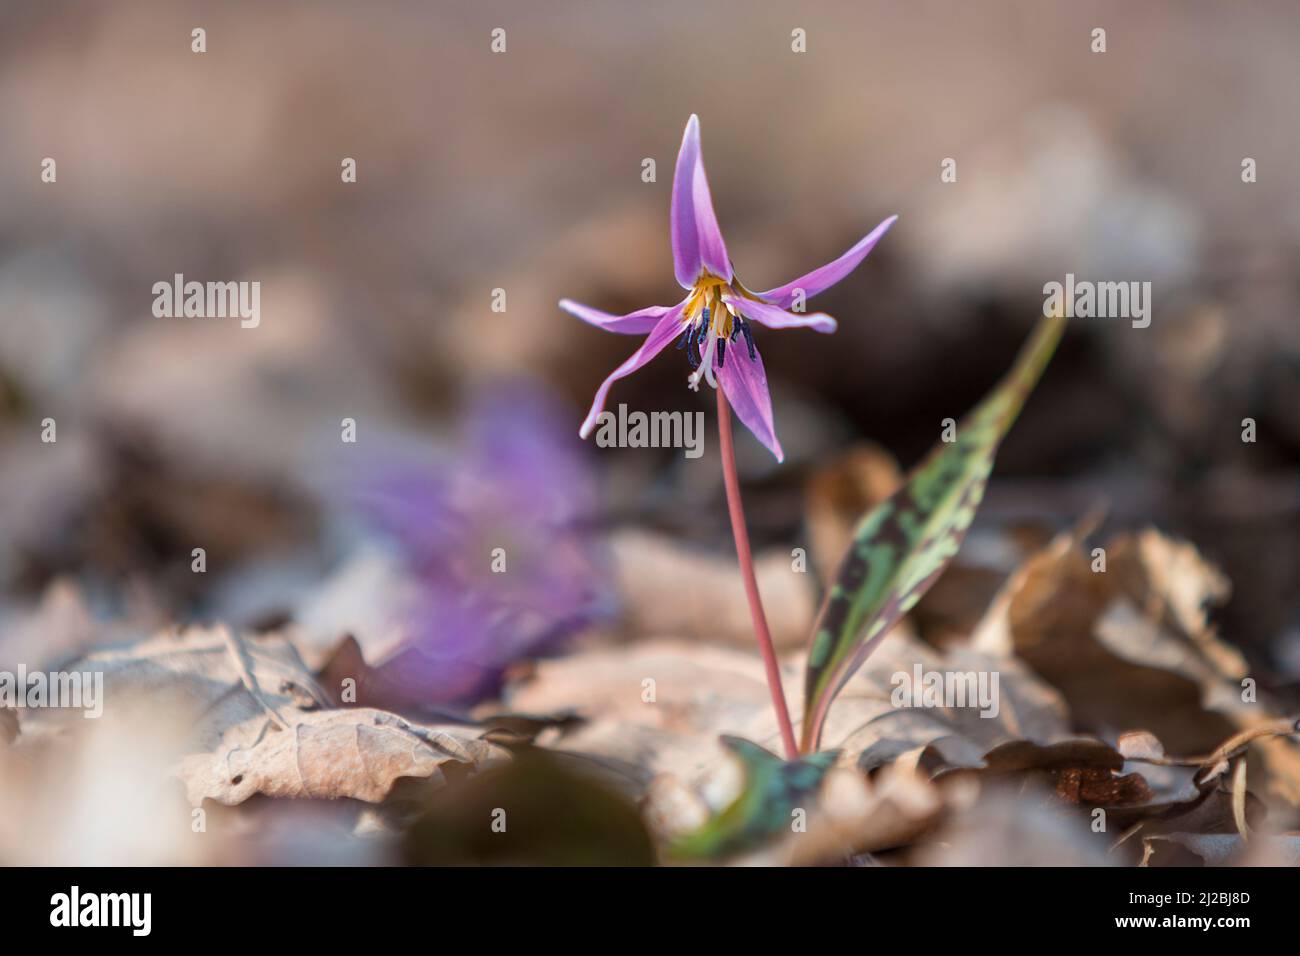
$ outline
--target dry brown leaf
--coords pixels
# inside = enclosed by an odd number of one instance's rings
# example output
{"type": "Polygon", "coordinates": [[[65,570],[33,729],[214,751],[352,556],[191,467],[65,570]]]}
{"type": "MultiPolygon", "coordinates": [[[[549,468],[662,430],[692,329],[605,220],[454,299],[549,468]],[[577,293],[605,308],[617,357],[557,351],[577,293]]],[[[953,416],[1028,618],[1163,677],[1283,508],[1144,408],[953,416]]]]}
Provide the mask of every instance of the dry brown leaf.
{"type": "MultiPolygon", "coordinates": [[[[165,634],[126,646],[96,651],[66,666],[66,670],[103,672],[105,709],[112,709],[115,701],[153,708],[189,729],[190,746],[197,751],[211,750],[230,727],[272,711],[296,710],[305,697],[319,706],[328,706],[328,700],[318,687],[292,644],[281,634],[240,637],[223,626],[208,628],[194,627],[177,634],[165,634]]],[[[21,718],[25,734],[29,725],[63,719],[57,711],[26,711],[21,718]]]]}
{"type": "MultiPolygon", "coordinates": [[[[623,599],[626,630],[635,635],[678,635],[692,639],[749,648],[753,641],[752,620],[734,553],[714,554],[688,549],[667,537],[640,530],[629,529],[616,532],[609,541],[615,562],[616,582],[623,599]]],[[[816,609],[812,575],[795,570],[789,550],[773,550],[756,554],[755,570],[774,642],[783,649],[805,645],[816,609]]]]}
{"type": "MultiPolygon", "coordinates": [[[[1091,808],[1109,808],[1148,804],[1155,796],[1145,777],[1135,772],[1123,773],[1125,761],[1118,751],[1101,741],[1087,738],[1078,738],[1044,746],[1028,741],[1015,741],[999,746],[985,755],[984,766],[969,772],[988,782],[996,784],[1012,781],[1020,788],[1032,782],[1065,803],[1091,808]]],[[[961,771],[950,771],[940,775],[944,780],[961,771]]]]}
{"type": "Polygon", "coordinates": [[[232,806],[258,794],[275,797],[322,799],[350,798],[370,802],[383,801],[399,778],[442,779],[442,767],[450,760],[473,768],[508,756],[506,751],[457,729],[421,726],[379,710],[359,708],[293,714],[292,725],[282,730],[266,717],[253,718],[228,730],[214,753],[186,756],[179,771],[191,803],[197,806],[208,798],[232,806]]]}
{"type": "Polygon", "coordinates": [[[1124,735],[1120,742],[1129,766],[1138,766],[1145,778],[1155,783],[1158,791],[1143,805],[1110,807],[1110,821],[1123,831],[1115,849],[1133,841],[1140,833],[1142,841],[1142,865],[1147,865],[1155,851],[1150,839],[1160,835],[1231,835],[1248,840],[1266,817],[1267,809],[1260,800],[1246,789],[1246,756],[1250,748],[1296,732],[1295,721],[1281,720],[1258,725],[1234,735],[1205,756],[1167,756],[1162,743],[1151,732],[1139,731],[1124,735]]]}
{"type": "MultiPolygon", "coordinates": [[[[1080,532],[1064,533],[1033,557],[1009,580],[972,637],[972,646],[991,653],[1016,654],[1065,696],[1077,727],[1104,737],[1115,737],[1132,726],[1148,728],[1174,753],[1204,753],[1237,731],[1273,723],[1281,715],[1262,691],[1257,702],[1243,701],[1243,680],[1250,675],[1240,654],[1221,640],[1207,622],[1205,608],[1227,596],[1227,581],[1190,546],[1149,530],[1136,535],[1121,535],[1106,545],[1106,572],[1094,572],[1080,532]]],[[[1277,738],[1259,747],[1267,790],[1294,804],[1300,801],[1300,751],[1293,742],[1277,738]]]]}
{"type": "Polygon", "coordinates": [[[933,839],[916,853],[915,863],[927,866],[1104,866],[1118,863],[1106,853],[1112,839],[1103,834],[1093,834],[1086,819],[1057,803],[1044,799],[1034,799],[1019,788],[995,787],[967,809],[959,809],[933,839]]]}
{"type": "MultiPolygon", "coordinates": [[[[540,661],[532,674],[507,688],[506,703],[511,710],[533,713],[554,713],[571,710],[583,721],[562,732],[543,732],[537,742],[639,769],[644,785],[657,773],[670,772],[689,780],[720,763],[724,752],[716,740],[721,732],[733,733],[768,747],[779,747],[779,738],[761,663],[756,654],[688,642],[662,640],[615,647],[597,648],[563,658],[540,661]]],[[[797,672],[788,664],[782,671],[787,692],[797,685],[797,672]]]]}
{"type": "Polygon", "coordinates": [[[832,706],[823,737],[826,748],[838,748],[855,757],[860,769],[871,770],[916,747],[930,747],[942,760],[932,767],[982,767],[986,754],[1003,743],[1026,740],[1046,744],[1070,736],[1069,716],[1059,694],[1014,659],[988,655],[964,647],[941,652],[898,630],[887,639],[848,684],[832,706]],[[986,676],[990,692],[997,678],[996,711],[983,716],[980,707],[895,706],[895,690],[906,700],[919,668],[922,675],[942,674],[986,676]]]}
{"type": "MultiPolygon", "coordinates": [[[[657,773],[673,772],[690,781],[720,764],[723,753],[715,738],[724,733],[744,737],[770,749],[779,749],[779,738],[760,659],[756,654],[677,641],[656,641],[627,646],[593,649],[564,658],[540,662],[533,674],[508,688],[507,704],[516,711],[553,714],[573,707],[583,722],[562,735],[543,735],[538,741],[643,768],[647,781],[657,773]]],[[[990,657],[966,650],[947,656],[901,633],[896,633],[849,683],[831,711],[824,737],[825,749],[841,749],[866,769],[874,769],[919,746],[934,744],[952,766],[978,766],[985,753],[1002,742],[1026,738],[1045,742],[1068,735],[1068,724],[1059,696],[1015,661],[990,657]],[[896,707],[891,700],[897,680],[911,677],[918,666],[924,671],[997,672],[999,705],[996,716],[980,717],[977,708],[896,707]]],[[[797,714],[795,688],[801,686],[802,657],[793,655],[783,664],[782,679],[792,711],[797,714]]]]}
{"type": "MultiPolygon", "coordinates": [[[[359,707],[336,709],[309,672],[292,643],[282,633],[244,637],[224,627],[196,628],[89,655],[68,666],[70,670],[103,672],[105,710],[115,712],[119,703],[176,729],[183,737],[179,773],[194,804],[209,799],[236,805],[254,794],[311,798],[349,797],[372,802],[384,799],[396,779],[407,777],[440,780],[442,765],[451,760],[473,767],[483,761],[505,756],[507,752],[479,738],[477,731],[409,722],[384,711],[359,707]]],[[[23,715],[22,734],[66,724],[66,716],[50,711],[28,711],[23,715]]]]}
{"type": "MultiPolygon", "coordinates": [[[[1046,742],[1068,735],[1068,723],[1058,695],[1016,662],[964,650],[947,656],[898,631],[850,682],[832,710],[825,736],[826,749],[842,749],[841,762],[815,806],[808,808],[807,831],[790,835],[735,862],[806,863],[841,860],[851,855],[905,845],[933,826],[956,792],[943,794],[929,782],[936,768],[983,765],[984,756],[999,744],[1028,737],[1046,742]],[[917,665],[923,670],[996,671],[1000,680],[998,715],[982,718],[970,707],[932,708],[896,707],[891,699],[898,674],[912,676],[917,665]]],[[[533,674],[508,688],[507,705],[516,710],[545,714],[574,706],[581,722],[539,735],[538,744],[592,757],[640,780],[646,793],[645,812],[652,829],[664,840],[696,828],[705,815],[726,805],[738,792],[741,780],[716,739],[723,733],[739,735],[776,751],[780,745],[762,666],[757,654],[677,641],[658,641],[588,650],[565,658],[540,662],[533,674]]],[[[802,655],[792,655],[782,669],[787,693],[800,686],[802,655]]]]}

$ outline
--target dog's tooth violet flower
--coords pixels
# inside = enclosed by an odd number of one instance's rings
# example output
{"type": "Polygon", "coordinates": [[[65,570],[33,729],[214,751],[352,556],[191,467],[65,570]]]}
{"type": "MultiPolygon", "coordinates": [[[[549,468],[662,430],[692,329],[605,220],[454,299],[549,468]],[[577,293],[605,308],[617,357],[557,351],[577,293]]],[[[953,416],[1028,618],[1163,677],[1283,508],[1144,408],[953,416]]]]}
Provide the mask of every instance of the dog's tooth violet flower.
{"type": "Polygon", "coordinates": [[[468,706],[498,692],[506,669],[516,662],[546,655],[610,611],[609,586],[590,519],[595,486],[586,462],[563,424],[566,415],[545,392],[527,384],[496,384],[470,402],[459,442],[430,463],[399,453],[382,454],[351,487],[351,501],[370,523],[395,541],[416,589],[405,622],[406,639],[374,669],[368,693],[381,694],[390,707],[406,701],[429,705],[468,706]],[[493,566],[490,557],[498,548],[504,564],[493,566]]]}
{"type": "Polygon", "coordinates": [[[670,226],[676,279],[689,292],[683,301],[672,307],[649,307],[620,317],[565,299],[558,305],[578,318],[610,332],[647,335],[640,348],[601,383],[579,434],[586,439],[595,428],[613,382],[634,373],[675,340],[693,369],[688,378],[689,387],[697,390],[702,380],[716,389],[719,385],[737,416],[780,462],[784,456],[776,436],[766,376],[751,322],[774,329],[805,327],[828,333],[836,330],[836,320],[824,313],[803,314],[790,309],[844,279],[866,256],[898,217],[886,219],[838,259],[782,286],[758,294],[747,289],[735,275],[715,214],[701,154],[698,117],[690,116],[677,161],[672,192],[670,226]]]}

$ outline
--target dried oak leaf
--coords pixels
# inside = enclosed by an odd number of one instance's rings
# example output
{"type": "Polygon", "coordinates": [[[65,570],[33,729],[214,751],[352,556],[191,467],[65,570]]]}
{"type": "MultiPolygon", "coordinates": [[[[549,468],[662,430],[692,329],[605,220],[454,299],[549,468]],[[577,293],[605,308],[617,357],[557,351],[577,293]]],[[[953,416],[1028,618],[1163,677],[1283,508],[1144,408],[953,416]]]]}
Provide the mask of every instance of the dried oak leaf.
{"type": "MultiPolygon", "coordinates": [[[[1076,726],[1108,738],[1134,727],[1148,728],[1174,753],[1203,753],[1236,732],[1271,723],[1282,715],[1263,691],[1252,701],[1243,700],[1243,682],[1249,675],[1241,654],[1220,639],[1206,618],[1206,608],[1227,598],[1228,584],[1220,572],[1198,555],[1193,546],[1151,530],[1116,537],[1105,546],[1106,571],[1092,570],[1097,559],[1083,551],[1083,531],[1062,533],[1011,577],[973,635],[971,646],[995,654],[1015,654],[1064,695],[1076,726]]],[[[1259,746],[1265,789],[1294,804],[1300,802],[1300,750],[1292,740],[1272,739],[1259,746]]]]}
{"type": "Polygon", "coordinates": [[[444,766],[451,760],[470,768],[506,752],[479,738],[478,731],[408,721],[385,711],[360,707],[336,709],[307,669],[293,643],[282,633],[244,637],[224,627],[196,628],[86,655],[68,668],[103,673],[105,712],[113,716],[127,710],[146,713],[180,732],[177,772],[195,806],[206,798],[233,805],[255,795],[313,798],[351,798],[372,802],[383,800],[399,777],[441,780],[444,766]]]}
{"type": "MultiPolygon", "coordinates": [[[[190,749],[200,751],[212,749],[230,727],[255,717],[295,710],[307,700],[314,706],[328,706],[328,701],[316,684],[292,643],[279,633],[244,637],[223,626],[209,628],[193,627],[178,633],[167,633],[124,646],[98,650],[64,666],[67,671],[103,673],[105,710],[112,711],[128,706],[153,709],[159,716],[187,728],[190,749]]],[[[35,712],[31,722],[60,719],[54,711],[35,712]]]]}
{"type": "Polygon", "coordinates": [[[266,717],[253,718],[229,729],[214,752],[187,756],[182,762],[179,772],[193,806],[208,798],[227,805],[238,804],[256,794],[277,797],[321,799],[350,798],[370,802],[383,801],[399,778],[423,778],[442,781],[444,765],[450,761],[474,767],[507,757],[505,751],[484,740],[468,737],[461,730],[416,725],[384,711],[359,708],[295,713],[290,726],[282,728],[266,717]]]}
{"type": "Polygon", "coordinates": [[[1067,803],[1092,808],[1108,808],[1149,803],[1154,798],[1154,791],[1139,772],[1122,773],[1126,762],[1118,751],[1102,741],[1086,738],[1076,738],[1044,746],[1028,741],[1015,741],[999,746],[985,755],[983,767],[973,772],[986,781],[1004,783],[1014,781],[1018,787],[1029,781],[1042,782],[1057,798],[1067,803]]]}

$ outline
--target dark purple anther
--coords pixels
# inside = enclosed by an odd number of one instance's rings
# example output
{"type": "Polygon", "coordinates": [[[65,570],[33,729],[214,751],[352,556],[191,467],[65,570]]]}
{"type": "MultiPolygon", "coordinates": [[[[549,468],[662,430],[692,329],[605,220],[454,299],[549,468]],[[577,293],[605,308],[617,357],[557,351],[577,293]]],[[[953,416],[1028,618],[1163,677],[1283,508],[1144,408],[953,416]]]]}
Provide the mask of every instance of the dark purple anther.
{"type": "Polygon", "coordinates": [[[702,361],[698,346],[699,332],[702,327],[692,324],[687,334],[687,353],[688,361],[693,369],[698,368],[702,361]]]}
{"type": "Polygon", "coordinates": [[[751,330],[748,322],[742,322],[740,327],[745,339],[749,357],[751,362],[756,359],[756,349],[751,330]]]}

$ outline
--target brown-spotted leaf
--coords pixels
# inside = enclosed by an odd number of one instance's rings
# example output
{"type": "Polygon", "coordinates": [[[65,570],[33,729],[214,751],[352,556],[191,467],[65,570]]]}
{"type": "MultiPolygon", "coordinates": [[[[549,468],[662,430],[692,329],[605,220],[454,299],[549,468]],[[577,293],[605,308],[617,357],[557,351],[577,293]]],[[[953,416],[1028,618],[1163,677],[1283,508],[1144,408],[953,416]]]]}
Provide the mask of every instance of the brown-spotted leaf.
{"type": "Polygon", "coordinates": [[[906,484],[862,519],[814,626],[806,676],[802,750],[807,753],[817,748],[830,703],[849,678],[896,623],[909,611],[940,575],[957,552],[984,493],[996,450],[1049,360],[1064,329],[1064,318],[1052,317],[1042,319],[1006,377],[958,426],[956,440],[937,446],[908,479],[906,484]]]}

